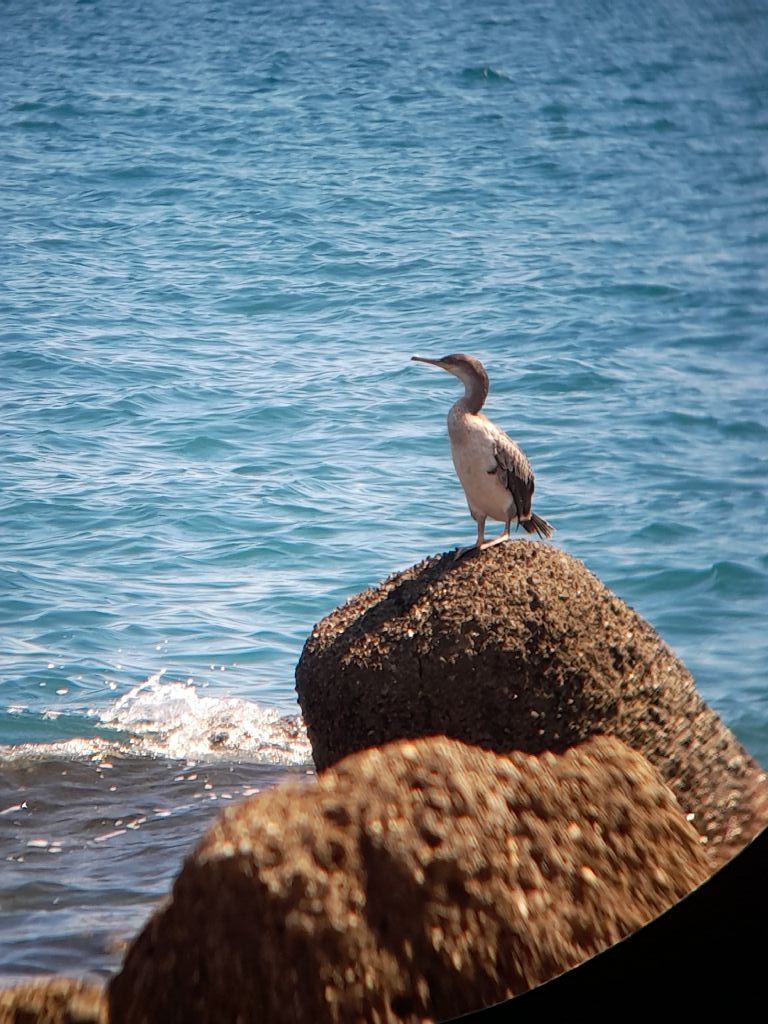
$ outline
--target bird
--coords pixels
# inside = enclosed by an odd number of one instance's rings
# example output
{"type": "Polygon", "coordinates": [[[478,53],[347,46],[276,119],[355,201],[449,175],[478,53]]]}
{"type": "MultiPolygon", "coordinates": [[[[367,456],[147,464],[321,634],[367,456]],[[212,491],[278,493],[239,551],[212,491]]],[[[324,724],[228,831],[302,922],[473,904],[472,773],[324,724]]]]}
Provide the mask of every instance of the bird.
{"type": "Polygon", "coordinates": [[[532,512],[531,503],[534,490],[534,473],[526,456],[519,446],[481,411],[489,390],[489,378],[484,366],[476,357],[462,353],[455,353],[436,359],[413,355],[412,361],[434,365],[456,376],[464,385],[464,395],[456,401],[449,411],[447,422],[453,463],[466,497],[470,512],[478,527],[476,544],[459,549],[456,558],[471,550],[487,548],[508,541],[511,525],[514,521],[528,533],[549,539],[555,529],[544,519],[532,512]],[[504,523],[503,533],[493,539],[485,540],[485,526],[487,518],[504,523]]]}

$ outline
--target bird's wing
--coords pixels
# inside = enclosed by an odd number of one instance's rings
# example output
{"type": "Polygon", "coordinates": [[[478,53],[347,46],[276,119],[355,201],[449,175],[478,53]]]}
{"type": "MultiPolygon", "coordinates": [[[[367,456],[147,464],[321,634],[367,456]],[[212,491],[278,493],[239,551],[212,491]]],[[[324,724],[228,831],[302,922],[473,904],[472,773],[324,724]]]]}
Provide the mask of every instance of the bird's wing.
{"type": "Polygon", "coordinates": [[[489,473],[495,473],[512,496],[514,501],[518,518],[527,518],[530,514],[532,497],[534,490],[534,474],[526,456],[513,440],[500,431],[494,441],[495,468],[489,469],[489,473]]]}

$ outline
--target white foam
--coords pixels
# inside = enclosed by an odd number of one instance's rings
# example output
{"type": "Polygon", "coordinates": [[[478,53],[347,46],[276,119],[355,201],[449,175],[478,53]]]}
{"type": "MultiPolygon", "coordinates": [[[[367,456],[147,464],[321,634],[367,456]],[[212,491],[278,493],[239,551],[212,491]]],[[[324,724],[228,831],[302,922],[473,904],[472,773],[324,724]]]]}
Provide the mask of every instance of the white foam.
{"type": "Polygon", "coordinates": [[[301,764],[311,761],[311,750],[300,716],[281,716],[277,709],[237,697],[202,696],[191,682],[161,682],[162,671],[123,695],[112,707],[91,711],[101,724],[131,734],[131,750],[137,753],[188,760],[231,759],[288,764],[301,764]]]}

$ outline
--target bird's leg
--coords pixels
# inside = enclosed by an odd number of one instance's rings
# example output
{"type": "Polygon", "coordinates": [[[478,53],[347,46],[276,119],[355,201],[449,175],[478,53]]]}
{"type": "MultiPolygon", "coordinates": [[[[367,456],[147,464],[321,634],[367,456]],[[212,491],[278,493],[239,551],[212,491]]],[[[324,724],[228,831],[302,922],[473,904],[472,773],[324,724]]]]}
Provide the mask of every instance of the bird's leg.
{"type": "Polygon", "coordinates": [[[485,549],[499,544],[509,540],[510,535],[511,519],[508,519],[505,523],[504,531],[497,537],[488,541],[480,541],[477,546],[481,549],[485,549]]]}
{"type": "Polygon", "coordinates": [[[476,519],[478,528],[477,533],[477,539],[475,547],[481,549],[484,544],[484,530],[486,519],[485,515],[476,519]]]}
{"type": "Polygon", "coordinates": [[[470,551],[475,550],[480,550],[485,546],[484,535],[484,529],[486,520],[486,516],[477,516],[472,512],[473,518],[475,518],[477,523],[477,540],[475,544],[462,547],[457,550],[454,560],[458,560],[470,551]]]}

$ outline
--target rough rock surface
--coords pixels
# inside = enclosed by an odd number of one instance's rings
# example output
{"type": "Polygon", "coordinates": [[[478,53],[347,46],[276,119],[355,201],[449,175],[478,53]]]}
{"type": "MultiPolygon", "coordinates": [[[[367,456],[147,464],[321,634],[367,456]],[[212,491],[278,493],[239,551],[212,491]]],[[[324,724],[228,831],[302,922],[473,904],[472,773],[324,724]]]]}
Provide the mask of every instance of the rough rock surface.
{"type": "Polygon", "coordinates": [[[609,590],[577,560],[553,546],[535,542],[515,541],[454,561],[453,553],[429,559],[363,592],[318,624],[307,641],[296,671],[297,690],[318,770],[323,770],[351,752],[400,738],[443,734],[499,752],[559,750],[597,733],[615,734],[649,759],[663,776],[710,845],[714,864],[727,860],[768,822],[768,787],[764,773],[697,693],[692,676],[648,623],[609,590]]]}
{"type": "Polygon", "coordinates": [[[509,997],[555,975],[624,936],[678,900],[710,873],[699,837],[649,763],[616,740],[602,736],[561,754],[500,756],[444,738],[407,741],[353,755],[328,771],[312,786],[284,785],[230,808],[208,832],[183,867],[167,904],[155,914],[130,949],[121,973],[110,984],[111,1024],[212,1024],[424,1021],[449,1017],[509,997]]]}
{"type": "Polygon", "coordinates": [[[0,990],[0,1024],[108,1024],[107,1009],[103,991],[99,986],[78,980],[61,977],[50,977],[24,983],[0,990]]]}

